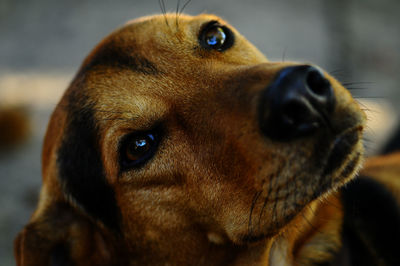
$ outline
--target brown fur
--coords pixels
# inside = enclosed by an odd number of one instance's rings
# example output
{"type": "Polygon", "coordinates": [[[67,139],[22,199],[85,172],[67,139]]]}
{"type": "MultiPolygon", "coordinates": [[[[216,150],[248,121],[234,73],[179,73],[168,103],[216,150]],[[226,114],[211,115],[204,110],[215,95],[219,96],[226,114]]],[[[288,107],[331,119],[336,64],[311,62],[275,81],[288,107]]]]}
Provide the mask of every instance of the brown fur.
{"type": "Polygon", "coordinates": [[[30,134],[30,123],[27,112],[26,108],[19,106],[14,106],[12,107],[0,107],[0,150],[9,149],[18,145],[26,141],[30,134]]]}
{"type": "Polygon", "coordinates": [[[266,87],[280,70],[296,63],[270,62],[252,45],[234,29],[235,45],[225,52],[209,51],[199,47],[197,34],[204,23],[214,19],[225,25],[229,24],[213,15],[180,16],[177,25],[175,15],[144,17],[129,23],[103,40],[86,59],[52,116],[45,139],[43,154],[43,184],[39,205],[30,222],[20,234],[15,243],[15,253],[18,265],[45,265],[59,260],[73,262],[77,265],[305,265],[331,260],[334,252],[341,248],[340,234],[343,212],[336,190],[353,177],[360,167],[362,150],[361,136],[364,123],[364,115],[348,91],[332,77],[325,73],[334,90],[337,101],[331,123],[338,132],[356,132],[359,139],[344,161],[329,177],[329,189],[315,200],[313,195],[320,190],[318,179],[321,169],[315,166],[315,152],[324,142],[324,131],[309,138],[301,138],[291,143],[276,142],[261,136],[257,120],[257,104],[261,90],[266,87]],[[73,196],[69,195],[60,179],[60,170],[57,160],[61,144],[66,138],[72,117],[67,116],[72,104],[80,108],[91,107],[94,111],[100,156],[107,184],[111,187],[120,213],[119,232],[113,230],[87,212],[73,196]],[[120,172],[118,164],[118,143],[125,134],[150,128],[160,120],[165,125],[167,132],[155,157],[139,170],[120,172]],[[346,173],[346,167],[353,159],[355,167],[346,173]]]}

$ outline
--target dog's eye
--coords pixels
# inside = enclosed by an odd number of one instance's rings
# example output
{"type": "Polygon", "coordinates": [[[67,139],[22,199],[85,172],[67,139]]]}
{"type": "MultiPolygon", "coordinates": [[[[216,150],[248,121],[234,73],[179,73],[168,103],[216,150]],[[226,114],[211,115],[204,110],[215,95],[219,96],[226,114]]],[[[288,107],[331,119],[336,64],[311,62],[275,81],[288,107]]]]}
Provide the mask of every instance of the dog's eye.
{"type": "Polygon", "coordinates": [[[224,31],[221,27],[217,26],[208,30],[205,34],[205,40],[208,46],[214,49],[220,49],[223,45],[224,44],[226,39],[226,35],[224,31]]]}
{"type": "Polygon", "coordinates": [[[155,139],[154,135],[152,134],[147,134],[145,135],[136,137],[130,142],[128,144],[126,148],[126,156],[129,161],[137,161],[139,160],[150,151],[152,146],[154,145],[155,139]]]}
{"type": "Polygon", "coordinates": [[[137,168],[141,166],[153,157],[159,143],[159,134],[154,131],[148,132],[138,132],[130,134],[123,139],[120,146],[120,157],[122,170],[126,170],[132,168],[137,168]]]}
{"type": "Polygon", "coordinates": [[[199,39],[200,44],[203,48],[216,50],[219,51],[223,51],[229,48],[233,45],[233,41],[234,39],[232,31],[228,28],[220,25],[217,21],[211,21],[204,26],[200,32],[199,39]]]}

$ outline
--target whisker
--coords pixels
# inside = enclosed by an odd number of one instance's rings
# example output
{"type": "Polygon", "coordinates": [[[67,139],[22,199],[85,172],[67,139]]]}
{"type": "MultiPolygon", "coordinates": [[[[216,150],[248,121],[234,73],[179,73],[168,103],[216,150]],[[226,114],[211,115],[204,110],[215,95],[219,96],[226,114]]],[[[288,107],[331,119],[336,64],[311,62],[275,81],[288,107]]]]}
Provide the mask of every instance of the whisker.
{"type": "Polygon", "coordinates": [[[179,8],[180,6],[180,0],[178,0],[177,3],[175,15],[176,21],[176,26],[177,30],[179,28],[178,23],[179,8]]]}
{"type": "MultiPolygon", "coordinates": [[[[374,111],[371,109],[359,100],[361,98],[355,98],[355,101],[361,106],[363,111],[372,112],[374,111]]],[[[375,111],[377,111],[376,109],[375,111]]]]}
{"type": "MultiPolygon", "coordinates": [[[[260,229],[261,223],[261,221],[264,211],[265,208],[267,203],[268,203],[270,194],[271,194],[272,188],[272,182],[274,181],[273,178],[275,177],[271,176],[269,179],[269,182],[268,191],[263,203],[263,205],[260,212],[258,222],[258,226],[260,229]]],[[[277,179],[276,177],[275,179],[277,179]]]]}
{"type": "Polygon", "coordinates": [[[285,62],[286,53],[287,49],[287,46],[285,46],[283,51],[282,58],[282,62],[285,62]]]}
{"type": "Polygon", "coordinates": [[[182,14],[182,13],[186,7],[191,1],[192,0],[187,0],[183,6],[182,7],[180,11],[179,10],[179,15],[182,14]]]}
{"type": "MultiPolygon", "coordinates": [[[[276,222],[277,218],[277,212],[276,210],[278,202],[277,200],[274,200],[274,204],[272,210],[272,220],[271,218],[272,223],[276,223],[274,224],[278,223],[276,222]]],[[[277,197],[279,190],[276,190],[275,195],[275,197],[277,197]]]]}
{"type": "MultiPolygon", "coordinates": [[[[275,198],[274,203],[272,211],[272,217],[271,221],[274,222],[274,217],[275,219],[276,213],[275,215],[277,205],[277,201],[275,198]]],[[[260,225],[265,206],[264,206],[263,207],[259,220],[259,228],[260,226],[260,225]]],[[[274,186],[276,186],[278,182],[278,178],[276,175],[275,178],[274,186]]],[[[277,189],[274,194],[276,196],[274,196],[276,199],[279,191],[279,189],[277,189]]],[[[268,202],[268,198],[266,196],[266,202],[265,200],[264,205],[268,202]]],[[[269,197],[269,194],[268,195],[269,197]]]]}
{"type": "Polygon", "coordinates": [[[165,2],[164,0],[160,0],[158,1],[162,12],[164,16],[165,22],[168,27],[170,27],[168,22],[166,14],[166,9],[165,2]]]}
{"type": "Polygon", "coordinates": [[[373,130],[370,126],[366,125],[365,127],[368,132],[376,139],[377,139],[378,134],[374,131],[376,130],[373,130]]]}
{"type": "Polygon", "coordinates": [[[180,0],[178,0],[177,11],[176,9],[177,14],[176,19],[177,28],[178,28],[179,22],[179,18],[185,8],[191,1],[191,0],[186,1],[180,10],[179,11],[180,0]]]}
{"type": "Polygon", "coordinates": [[[265,197],[262,208],[259,215],[258,223],[258,227],[260,230],[262,217],[263,216],[264,210],[267,204],[269,199],[268,200],[268,196],[266,197],[265,197]]]}
{"type": "Polygon", "coordinates": [[[158,1],[162,14],[166,14],[164,12],[162,1],[163,2],[162,0],[158,0],[158,1]]]}
{"type": "Polygon", "coordinates": [[[332,75],[337,74],[343,74],[344,72],[344,70],[339,68],[337,69],[335,69],[331,71],[326,71],[332,75]]]}
{"type": "Polygon", "coordinates": [[[248,229],[248,235],[251,235],[251,231],[252,215],[254,208],[258,200],[258,199],[262,193],[262,189],[261,191],[255,193],[255,196],[254,194],[252,202],[249,216],[248,229]]]}
{"type": "Polygon", "coordinates": [[[353,90],[368,90],[368,88],[362,87],[347,87],[345,84],[344,87],[350,91],[353,90]]]}
{"type": "MultiPolygon", "coordinates": [[[[382,112],[378,110],[367,108],[361,108],[361,110],[365,112],[369,112],[375,114],[381,114],[382,112]]],[[[367,117],[367,121],[368,120],[370,121],[371,119],[367,117]]]]}
{"type": "Polygon", "coordinates": [[[371,139],[367,137],[363,137],[362,139],[364,142],[375,143],[376,143],[376,140],[371,139]]]}
{"type": "MultiPolygon", "coordinates": [[[[287,193],[286,191],[286,193],[284,200],[283,206],[283,210],[286,211],[287,207],[288,200],[291,193],[287,193]]],[[[292,182],[285,182],[285,187],[287,192],[288,191],[290,191],[290,183],[292,182]]]]}
{"type": "Polygon", "coordinates": [[[379,96],[358,96],[354,98],[358,99],[384,99],[387,97],[379,96]]]}
{"type": "Polygon", "coordinates": [[[341,81],[342,85],[346,86],[359,85],[371,85],[375,83],[373,82],[342,82],[341,81]]]}

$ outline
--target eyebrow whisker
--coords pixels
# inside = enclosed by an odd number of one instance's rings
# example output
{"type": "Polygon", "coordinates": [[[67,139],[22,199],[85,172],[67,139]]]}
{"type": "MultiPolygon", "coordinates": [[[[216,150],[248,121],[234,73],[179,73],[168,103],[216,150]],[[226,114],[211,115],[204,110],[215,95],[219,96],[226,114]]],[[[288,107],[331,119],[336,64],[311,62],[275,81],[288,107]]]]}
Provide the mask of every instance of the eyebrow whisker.
{"type": "Polygon", "coordinates": [[[179,13],[180,16],[186,7],[191,1],[192,0],[187,0],[180,10],[179,13]]]}

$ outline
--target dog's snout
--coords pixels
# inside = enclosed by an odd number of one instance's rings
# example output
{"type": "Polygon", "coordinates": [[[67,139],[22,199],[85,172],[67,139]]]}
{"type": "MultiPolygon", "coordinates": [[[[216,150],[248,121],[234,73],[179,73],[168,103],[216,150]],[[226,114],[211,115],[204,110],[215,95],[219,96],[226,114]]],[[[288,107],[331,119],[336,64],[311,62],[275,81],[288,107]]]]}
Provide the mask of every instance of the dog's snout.
{"type": "Polygon", "coordinates": [[[260,128],[265,136],[278,140],[288,140],[309,135],[323,126],[329,125],[330,121],[330,116],[333,110],[335,100],[333,90],[329,81],[325,78],[323,73],[315,67],[307,65],[299,65],[285,68],[279,72],[275,79],[262,93],[261,100],[259,104],[259,114],[260,128]]]}

